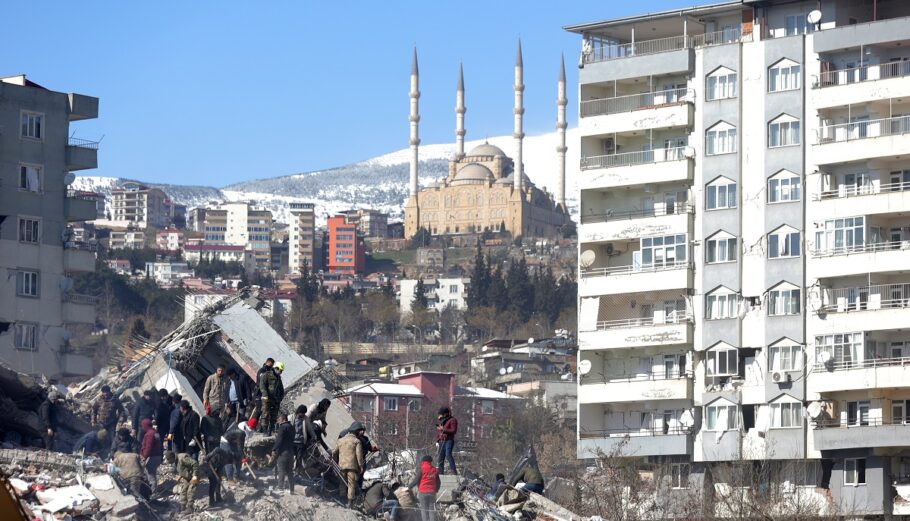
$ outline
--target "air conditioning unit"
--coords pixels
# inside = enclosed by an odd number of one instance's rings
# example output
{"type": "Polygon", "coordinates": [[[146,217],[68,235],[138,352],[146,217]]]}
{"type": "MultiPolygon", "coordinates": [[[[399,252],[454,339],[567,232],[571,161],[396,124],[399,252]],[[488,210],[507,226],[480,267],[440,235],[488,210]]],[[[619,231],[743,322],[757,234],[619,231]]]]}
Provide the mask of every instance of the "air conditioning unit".
{"type": "Polygon", "coordinates": [[[614,244],[612,243],[607,243],[605,248],[607,256],[608,255],[613,255],[615,251],[614,244]]]}
{"type": "Polygon", "coordinates": [[[782,383],[790,381],[791,377],[788,373],[781,371],[772,371],[771,374],[771,380],[775,383],[782,383]]]}

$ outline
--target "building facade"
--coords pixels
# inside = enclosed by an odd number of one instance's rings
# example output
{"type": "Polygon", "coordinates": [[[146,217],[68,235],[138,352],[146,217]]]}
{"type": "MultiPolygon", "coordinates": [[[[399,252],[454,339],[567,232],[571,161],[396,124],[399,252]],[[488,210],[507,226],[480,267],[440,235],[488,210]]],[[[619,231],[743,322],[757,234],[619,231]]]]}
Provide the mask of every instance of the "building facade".
{"type": "Polygon", "coordinates": [[[305,264],[312,273],[314,265],[314,255],[316,238],[315,225],[315,204],[293,202],[288,205],[292,217],[288,232],[288,270],[292,273],[301,273],[305,264]]]}
{"type": "Polygon", "coordinates": [[[327,262],[328,272],[353,275],[362,273],[365,268],[365,247],[362,235],[357,230],[356,225],[348,222],[345,216],[340,215],[327,219],[327,237],[328,241],[327,254],[327,262]]]}
{"type": "Polygon", "coordinates": [[[256,259],[253,251],[245,246],[235,245],[218,245],[206,244],[192,245],[188,244],[184,246],[184,257],[188,264],[193,265],[203,262],[208,262],[219,261],[229,263],[237,263],[241,264],[247,274],[252,274],[256,268],[256,259]]]}
{"type": "Polygon", "coordinates": [[[349,222],[355,224],[359,232],[365,237],[386,238],[388,235],[388,213],[370,209],[356,209],[342,212],[346,217],[349,222]]]}
{"type": "Polygon", "coordinates": [[[578,384],[578,457],[619,450],[665,463],[690,484],[703,483],[717,466],[737,461],[800,469],[788,482],[807,491],[819,486],[831,493],[817,499],[824,508],[847,515],[886,516],[910,512],[900,494],[910,467],[904,412],[910,390],[901,375],[907,325],[904,266],[910,264],[906,190],[910,134],[904,101],[910,90],[906,45],[910,42],[910,5],[899,2],[814,2],[734,2],[567,27],[581,36],[579,107],[581,159],[579,249],[579,357],[584,369],[578,384]]]}
{"type": "Polygon", "coordinates": [[[170,221],[167,195],[161,190],[157,188],[152,188],[133,182],[124,182],[121,187],[112,190],[110,206],[111,220],[123,226],[131,225],[143,229],[148,227],[161,228],[166,227],[170,221]]]}
{"type": "Polygon", "coordinates": [[[109,249],[113,250],[120,249],[142,249],[146,247],[146,235],[144,231],[128,229],[129,230],[111,230],[108,241],[109,249]]]}
{"type": "Polygon", "coordinates": [[[456,152],[449,164],[448,176],[418,190],[419,102],[419,74],[416,51],[413,57],[410,88],[410,195],[405,205],[405,237],[413,237],[419,229],[424,229],[435,235],[479,233],[486,231],[506,231],[515,236],[556,236],[562,227],[569,222],[564,196],[565,176],[565,76],[563,70],[560,75],[558,125],[562,141],[556,152],[562,160],[556,196],[549,194],[536,187],[525,174],[522,160],[523,128],[523,62],[519,43],[515,68],[514,95],[515,99],[514,116],[515,158],[507,157],[503,150],[486,142],[465,154],[464,145],[465,130],[464,121],[466,111],[463,75],[460,68],[456,97],[456,152]]]}
{"type": "Polygon", "coordinates": [[[97,217],[96,199],[66,190],[73,172],[97,167],[98,143],[70,137],[70,122],[97,118],[99,99],[85,95],[51,91],[21,76],[0,78],[0,203],[0,314],[0,359],[11,368],[26,373],[57,378],[65,376],[87,376],[93,374],[92,358],[72,352],[69,347],[70,327],[77,324],[94,324],[96,297],[73,292],[72,274],[94,271],[95,253],[80,242],[68,240],[67,223],[91,220],[97,217]]]}
{"type": "Polygon", "coordinates": [[[216,207],[206,208],[204,215],[204,243],[214,245],[233,245],[248,246],[254,253],[258,270],[267,271],[271,269],[271,239],[272,216],[270,211],[256,208],[245,202],[228,202],[220,204],[216,207]]]}
{"type": "MultiPolygon", "coordinates": [[[[424,291],[427,298],[428,308],[440,312],[451,306],[455,309],[462,310],[467,309],[466,300],[470,278],[457,278],[423,278],[424,291]]],[[[417,286],[419,279],[401,279],[399,283],[399,311],[404,316],[411,312],[417,286]]]]}
{"type": "Polygon", "coordinates": [[[174,228],[170,228],[165,230],[159,231],[156,235],[156,249],[173,252],[178,251],[183,249],[185,244],[185,236],[183,232],[174,228]]]}

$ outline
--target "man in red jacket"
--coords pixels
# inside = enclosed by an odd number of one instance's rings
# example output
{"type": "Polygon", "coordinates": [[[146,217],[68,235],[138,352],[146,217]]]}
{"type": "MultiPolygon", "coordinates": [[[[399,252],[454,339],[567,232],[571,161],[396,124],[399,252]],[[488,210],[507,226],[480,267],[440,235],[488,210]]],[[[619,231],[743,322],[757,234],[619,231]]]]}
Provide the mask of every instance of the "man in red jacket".
{"type": "Polygon", "coordinates": [[[156,472],[162,461],[162,443],[159,435],[157,431],[152,425],[152,420],[147,418],[141,421],[141,428],[143,432],[140,451],[140,455],[148,476],[148,480],[154,490],[157,484],[156,476],[156,472]]]}
{"type": "Polygon", "coordinates": [[[457,433],[458,423],[456,418],[452,416],[451,411],[449,407],[443,407],[439,409],[437,427],[438,463],[438,471],[440,475],[445,473],[445,463],[447,460],[453,474],[457,475],[457,471],[453,455],[455,437],[457,433]]]}

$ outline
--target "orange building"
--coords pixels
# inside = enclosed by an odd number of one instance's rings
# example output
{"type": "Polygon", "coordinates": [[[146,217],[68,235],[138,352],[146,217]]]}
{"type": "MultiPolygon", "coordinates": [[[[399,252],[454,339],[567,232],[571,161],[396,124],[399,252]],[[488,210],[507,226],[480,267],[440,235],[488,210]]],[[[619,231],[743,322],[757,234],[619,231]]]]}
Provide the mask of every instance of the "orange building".
{"type": "Polygon", "coordinates": [[[343,215],[329,218],[327,222],[328,232],[328,271],[332,273],[357,274],[362,273],[365,268],[365,249],[362,235],[358,235],[356,224],[349,223],[343,215]]]}

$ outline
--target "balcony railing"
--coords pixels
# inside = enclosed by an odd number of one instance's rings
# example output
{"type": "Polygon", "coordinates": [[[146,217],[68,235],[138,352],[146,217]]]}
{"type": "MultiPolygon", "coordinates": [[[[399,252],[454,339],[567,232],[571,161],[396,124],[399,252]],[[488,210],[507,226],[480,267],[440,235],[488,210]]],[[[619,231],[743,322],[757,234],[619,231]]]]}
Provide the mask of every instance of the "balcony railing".
{"type": "Polygon", "coordinates": [[[823,290],[826,303],[821,307],[825,312],[841,312],[905,308],[910,307],[910,283],[898,283],[858,287],[840,288],[823,290]]]}
{"type": "Polygon", "coordinates": [[[587,278],[636,273],[644,273],[664,271],[684,269],[692,269],[692,264],[684,260],[667,262],[661,264],[620,266],[597,268],[583,268],[580,275],[583,279],[587,278]]]}
{"type": "Polygon", "coordinates": [[[833,361],[826,364],[816,363],[813,368],[815,372],[839,371],[872,368],[897,367],[910,366],[910,357],[893,357],[891,358],[874,358],[859,360],[844,360],[842,359],[833,361]]]}
{"type": "Polygon", "coordinates": [[[63,302],[84,305],[97,305],[100,301],[99,297],[88,295],[72,293],[67,292],[62,294],[62,298],[63,302]]]}
{"type": "Polygon", "coordinates": [[[841,124],[824,126],[817,130],[817,144],[822,144],[853,141],[857,140],[905,134],[910,132],[910,115],[872,120],[858,121],[841,124]]]}
{"type": "Polygon", "coordinates": [[[824,249],[816,248],[813,253],[813,257],[820,258],[845,255],[857,253],[870,253],[905,250],[910,249],[910,241],[881,241],[839,246],[824,249]]]}
{"type": "Polygon", "coordinates": [[[637,56],[669,52],[690,48],[735,43],[746,41],[751,41],[751,34],[742,36],[739,28],[688,36],[682,35],[656,39],[625,43],[599,38],[591,38],[582,51],[582,63],[592,63],[637,56]]]}
{"type": "Polygon", "coordinates": [[[681,426],[668,426],[662,426],[642,428],[637,430],[620,429],[587,430],[579,432],[580,438],[592,438],[641,437],[666,436],[669,435],[683,435],[690,434],[690,428],[681,426]]]}
{"type": "Polygon", "coordinates": [[[692,320],[692,315],[685,312],[673,312],[663,317],[655,316],[626,319],[619,319],[599,321],[596,324],[596,330],[622,329],[676,324],[688,322],[692,320]]]}
{"type": "Polygon", "coordinates": [[[68,240],[63,243],[63,248],[71,250],[79,250],[83,251],[96,252],[100,251],[100,247],[98,243],[94,242],[76,241],[68,240]]]}
{"type": "Polygon", "coordinates": [[[885,79],[904,77],[910,75],[910,61],[901,61],[899,62],[892,62],[839,70],[834,70],[823,72],[814,78],[813,88],[822,88],[885,79]]]}
{"type": "Polygon", "coordinates": [[[586,215],[581,216],[581,224],[588,224],[647,218],[673,215],[690,214],[694,212],[694,204],[672,204],[656,205],[652,208],[644,209],[622,210],[618,210],[607,209],[603,214],[586,215]]]}
{"type": "Polygon", "coordinates": [[[70,137],[68,140],[68,145],[80,148],[90,149],[94,150],[98,150],[100,142],[98,141],[94,141],[77,138],[70,137]]]}
{"type": "Polygon", "coordinates": [[[875,185],[871,184],[861,185],[844,185],[832,190],[823,191],[813,196],[816,201],[821,200],[879,194],[884,193],[904,191],[910,191],[910,182],[899,182],[895,183],[888,183],[875,185]]]}
{"type": "Polygon", "coordinates": [[[635,382],[656,381],[686,378],[692,375],[683,369],[676,368],[668,371],[667,370],[643,374],[615,375],[609,374],[603,375],[602,381],[596,381],[592,379],[587,380],[583,383],[604,383],[608,384],[615,383],[635,382]]]}
{"type": "Polygon", "coordinates": [[[580,168],[583,170],[629,166],[681,160],[685,158],[685,152],[686,146],[680,146],[678,147],[664,148],[648,150],[596,156],[585,156],[581,158],[580,168]]]}
{"type": "Polygon", "coordinates": [[[840,428],[875,427],[893,425],[903,425],[910,428],[910,418],[899,418],[891,420],[886,420],[882,418],[856,418],[851,420],[832,419],[824,420],[818,420],[813,422],[813,426],[817,429],[840,428]]]}
{"type": "Polygon", "coordinates": [[[647,109],[651,109],[680,104],[694,101],[694,89],[679,88],[660,91],[581,101],[580,106],[580,116],[583,117],[613,114],[647,109]]]}

